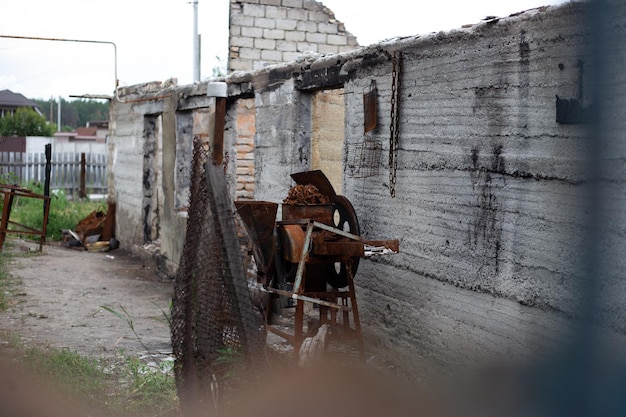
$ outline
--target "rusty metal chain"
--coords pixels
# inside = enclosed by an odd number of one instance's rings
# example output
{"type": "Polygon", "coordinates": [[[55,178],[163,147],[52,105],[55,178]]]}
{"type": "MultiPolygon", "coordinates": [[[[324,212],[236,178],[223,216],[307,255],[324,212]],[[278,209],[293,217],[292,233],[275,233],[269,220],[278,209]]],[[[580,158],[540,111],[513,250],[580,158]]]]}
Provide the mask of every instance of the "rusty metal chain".
{"type": "Polygon", "coordinates": [[[395,197],[395,191],[398,159],[399,127],[399,115],[400,93],[401,82],[402,62],[402,53],[399,51],[394,51],[392,58],[392,76],[391,99],[391,111],[389,149],[389,185],[391,198],[395,197]]]}

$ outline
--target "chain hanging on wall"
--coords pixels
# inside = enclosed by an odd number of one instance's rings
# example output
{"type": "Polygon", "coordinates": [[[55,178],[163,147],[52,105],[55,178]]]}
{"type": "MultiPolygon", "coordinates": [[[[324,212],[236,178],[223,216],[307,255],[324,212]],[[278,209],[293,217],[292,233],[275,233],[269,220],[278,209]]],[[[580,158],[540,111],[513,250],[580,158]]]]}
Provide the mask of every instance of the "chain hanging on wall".
{"type": "Polygon", "coordinates": [[[397,172],[399,132],[399,115],[401,82],[402,64],[402,53],[399,51],[394,51],[392,58],[392,76],[391,99],[390,135],[389,144],[389,182],[390,194],[392,198],[395,197],[395,189],[397,172]]]}

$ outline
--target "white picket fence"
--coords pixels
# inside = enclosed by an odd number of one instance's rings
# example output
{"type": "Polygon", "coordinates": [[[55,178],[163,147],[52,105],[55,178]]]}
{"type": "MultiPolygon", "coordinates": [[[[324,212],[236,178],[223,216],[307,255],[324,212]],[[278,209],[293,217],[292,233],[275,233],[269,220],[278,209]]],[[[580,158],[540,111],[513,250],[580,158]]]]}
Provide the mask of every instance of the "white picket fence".
{"type": "MultiPolygon", "coordinates": [[[[46,153],[0,152],[0,182],[10,181],[25,184],[32,182],[45,182],[46,153]]],[[[81,188],[81,153],[68,153],[53,153],[51,160],[51,176],[50,189],[64,189],[68,196],[74,196],[81,188]]],[[[85,153],[85,188],[89,194],[107,194],[107,160],[105,154],[93,153],[85,153]]]]}

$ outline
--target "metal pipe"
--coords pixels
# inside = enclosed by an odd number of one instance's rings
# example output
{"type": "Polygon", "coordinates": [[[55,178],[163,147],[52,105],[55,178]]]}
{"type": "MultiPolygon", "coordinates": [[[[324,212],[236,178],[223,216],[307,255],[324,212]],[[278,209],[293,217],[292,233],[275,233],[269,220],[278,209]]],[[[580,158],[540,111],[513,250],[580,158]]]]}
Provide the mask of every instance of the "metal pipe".
{"type": "Polygon", "coordinates": [[[116,44],[110,41],[85,40],[77,39],[56,38],[42,37],[23,36],[9,35],[0,35],[0,38],[18,39],[33,40],[54,41],[69,42],[88,43],[103,44],[108,44],[113,46],[114,50],[114,66],[115,88],[114,90],[117,97],[118,78],[117,73],[117,49],[116,44]]]}
{"type": "Polygon", "coordinates": [[[304,271],[304,266],[306,262],[307,256],[308,251],[309,251],[312,232],[315,221],[310,221],[307,227],[305,238],[298,266],[293,289],[295,293],[300,293],[300,288],[303,277],[304,271]]]}
{"type": "Polygon", "coordinates": [[[200,50],[199,46],[198,23],[198,0],[193,0],[193,14],[194,12],[193,21],[193,82],[200,82],[200,50]]]}

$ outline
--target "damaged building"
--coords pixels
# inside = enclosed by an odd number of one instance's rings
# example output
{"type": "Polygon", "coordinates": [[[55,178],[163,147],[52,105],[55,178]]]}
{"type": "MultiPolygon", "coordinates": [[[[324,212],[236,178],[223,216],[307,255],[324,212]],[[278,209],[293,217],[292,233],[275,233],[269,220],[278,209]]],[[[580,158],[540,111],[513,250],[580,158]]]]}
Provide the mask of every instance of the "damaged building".
{"type": "MultiPolygon", "coordinates": [[[[586,2],[534,9],[446,32],[396,39],[364,47],[317,1],[231,1],[230,73],[224,79],[228,92],[224,143],[225,169],[233,200],[282,201],[293,184],[291,173],[321,168],[337,191],[352,201],[364,236],[399,238],[401,251],[397,255],[361,262],[356,280],[363,330],[369,342],[410,370],[431,371],[486,360],[527,360],[559,348],[572,333],[591,294],[597,290],[596,317],[606,335],[622,347],[626,333],[624,237],[626,230],[624,180],[626,150],[620,138],[626,118],[619,103],[626,84],[624,40],[626,8],[617,2],[602,36],[606,59],[601,83],[592,77],[597,68],[586,2]],[[599,89],[607,94],[601,117],[606,124],[599,176],[589,169],[589,129],[599,89]],[[594,253],[601,255],[601,277],[590,291],[585,261],[593,234],[594,253]],[[616,220],[590,222],[595,197],[607,199],[602,209],[616,220]]],[[[175,271],[183,248],[193,138],[211,141],[216,99],[207,96],[207,82],[181,86],[170,80],[121,88],[112,103],[109,149],[109,193],[116,202],[116,236],[123,246],[142,253],[146,244],[153,249],[157,263],[167,272],[175,271]]]]}

